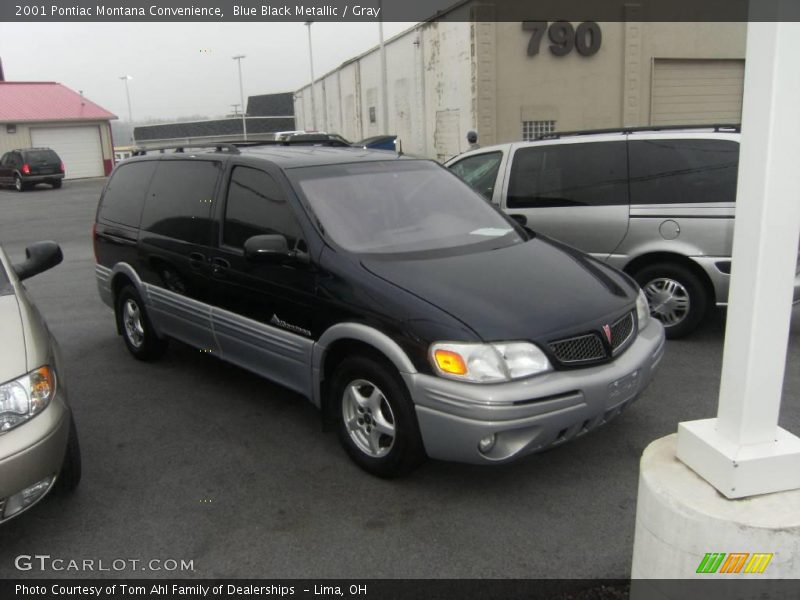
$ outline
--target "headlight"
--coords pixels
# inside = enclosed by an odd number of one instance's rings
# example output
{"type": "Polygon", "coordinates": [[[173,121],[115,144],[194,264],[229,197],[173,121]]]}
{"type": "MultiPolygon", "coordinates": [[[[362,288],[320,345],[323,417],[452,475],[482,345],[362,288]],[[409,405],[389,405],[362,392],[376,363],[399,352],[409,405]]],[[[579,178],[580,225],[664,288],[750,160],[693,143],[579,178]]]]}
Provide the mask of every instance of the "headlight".
{"type": "Polygon", "coordinates": [[[53,370],[46,365],[15,380],[0,385],[0,433],[7,431],[31,418],[42,411],[50,403],[55,391],[55,375],[53,370]]]}
{"type": "Polygon", "coordinates": [[[497,383],[527,377],[552,370],[546,355],[535,345],[524,342],[509,342],[507,343],[479,344],[463,343],[436,343],[431,346],[430,355],[435,371],[441,376],[454,379],[479,383],[497,383]]]}
{"type": "Polygon", "coordinates": [[[648,301],[643,291],[640,288],[636,303],[637,315],[640,331],[646,327],[650,319],[650,309],[648,301]]]}

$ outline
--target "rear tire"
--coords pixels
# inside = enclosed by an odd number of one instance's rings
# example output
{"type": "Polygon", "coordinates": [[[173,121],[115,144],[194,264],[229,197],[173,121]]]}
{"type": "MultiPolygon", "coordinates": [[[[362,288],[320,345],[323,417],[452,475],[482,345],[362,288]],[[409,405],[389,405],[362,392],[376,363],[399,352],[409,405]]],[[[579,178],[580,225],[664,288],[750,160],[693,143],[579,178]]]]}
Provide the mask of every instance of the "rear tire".
{"type": "Polygon", "coordinates": [[[19,175],[15,175],[14,178],[14,188],[19,192],[24,192],[27,188],[28,186],[21,179],[19,175]]]}
{"type": "Polygon", "coordinates": [[[333,374],[330,390],[337,421],[340,440],[344,448],[353,461],[370,474],[384,478],[391,478],[408,473],[424,461],[425,455],[413,403],[403,382],[394,368],[384,362],[364,356],[353,356],[342,361],[333,374]]]}
{"type": "Polygon", "coordinates": [[[66,493],[71,492],[76,489],[81,479],[82,473],[82,464],[77,432],[73,418],[70,416],[70,425],[68,442],[63,463],[58,478],[56,485],[59,492],[66,493]]]}
{"type": "Polygon", "coordinates": [[[139,360],[150,361],[159,358],[167,348],[167,340],[158,337],[147,314],[144,303],[135,288],[130,284],[124,286],[117,296],[115,307],[115,312],[118,326],[126,346],[131,354],[139,360]]]}
{"type": "Polygon", "coordinates": [[[51,182],[52,187],[55,189],[60,189],[62,186],[62,180],[60,179],[56,179],[51,182]]]}
{"type": "Polygon", "coordinates": [[[711,299],[702,281],[688,268],[680,264],[664,262],[647,266],[633,274],[634,279],[638,282],[648,299],[652,316],[663,323],[667,339],[675,339],[683,337],[695,330],[705,316],[711,299]]]}

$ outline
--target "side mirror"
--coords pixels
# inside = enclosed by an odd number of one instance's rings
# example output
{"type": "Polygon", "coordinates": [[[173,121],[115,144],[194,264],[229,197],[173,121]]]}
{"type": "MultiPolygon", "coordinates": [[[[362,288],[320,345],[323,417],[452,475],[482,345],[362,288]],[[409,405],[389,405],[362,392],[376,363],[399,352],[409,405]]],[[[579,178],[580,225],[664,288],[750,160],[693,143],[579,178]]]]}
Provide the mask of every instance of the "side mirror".
{"type": "Polygon", "coordinates": [[[521,214],[510,214],[509,217],[518,223],[521,227],[526,227],[528,220],[526,216],[521,214]]]}
{"type": "Polygon", "coordinates": [[[14,265],[13,268],[19,280],[24,280],[47,270],[61,263],[63,259],[63,254],[59,245],[53,241],[43,241],[32,244],[26,248],[26,261],[14,265]]]}
{"type": "Polygon", "coordinates": [[[253,236],[247,239],[244,244],[244,252],[247,259],[257,262],[277,262],[294,256],[294,253],[289,250],[287,241],[285,236],[278,234],[270,234],[268,235],[259,235],[253,236]]]}

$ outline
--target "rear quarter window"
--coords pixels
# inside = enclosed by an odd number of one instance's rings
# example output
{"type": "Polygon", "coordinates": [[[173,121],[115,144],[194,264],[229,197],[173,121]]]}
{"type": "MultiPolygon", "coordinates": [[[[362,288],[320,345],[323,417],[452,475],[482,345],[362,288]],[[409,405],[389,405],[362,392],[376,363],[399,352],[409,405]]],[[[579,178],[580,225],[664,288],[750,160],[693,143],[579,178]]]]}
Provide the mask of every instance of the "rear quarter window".
{"type": "Polygon", "coordinates": [[[630,141],[631,195],[631,204],[661,204],[727,202],[735,202],[738,170],[739,144],[732,140],[686,139],[647,140],[630,141]]]}
{"type": "Polygon", "coordinates": [[[142,209],[149,184],[156,169],[158,161],[147,161],[123,164],[118,166],[111,177],[101,202],[98,217],[103,220],[133,227],[139,226],[142,209]]]}
{"type": "Polygon", "coordinates": [[[195,160],[161,160],[152,181],[142,216],[141,225],[142,229],[168,237],[198,244],[207,244],[210,240],[210,216],[212,200],[215,196],[217,181],[221,171],[219,161],[195,160]]]}

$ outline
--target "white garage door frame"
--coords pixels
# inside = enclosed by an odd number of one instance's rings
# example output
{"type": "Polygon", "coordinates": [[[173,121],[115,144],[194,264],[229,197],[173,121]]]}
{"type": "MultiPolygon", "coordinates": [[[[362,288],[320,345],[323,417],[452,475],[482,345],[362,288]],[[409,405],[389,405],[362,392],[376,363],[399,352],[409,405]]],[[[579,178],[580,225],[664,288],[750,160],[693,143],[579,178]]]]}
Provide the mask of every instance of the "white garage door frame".
{"type": "Polygon", "coordinates": [[[73,179],[104,176],[105,172],[102,149],[102,136],[100,125],[59,125],[36,127],[31,127],[30,132],[32,147],[50,147],[59,155],[65,164],[66,174],[65,179],[73,179]]]}
{"type": "Polygon", "coordinates": [[[740,122],[743,91],[744,58],[687,58],[653,57],[651,61],[650,122],[651,126],[677,124],[732,124],[740,122]]]}

